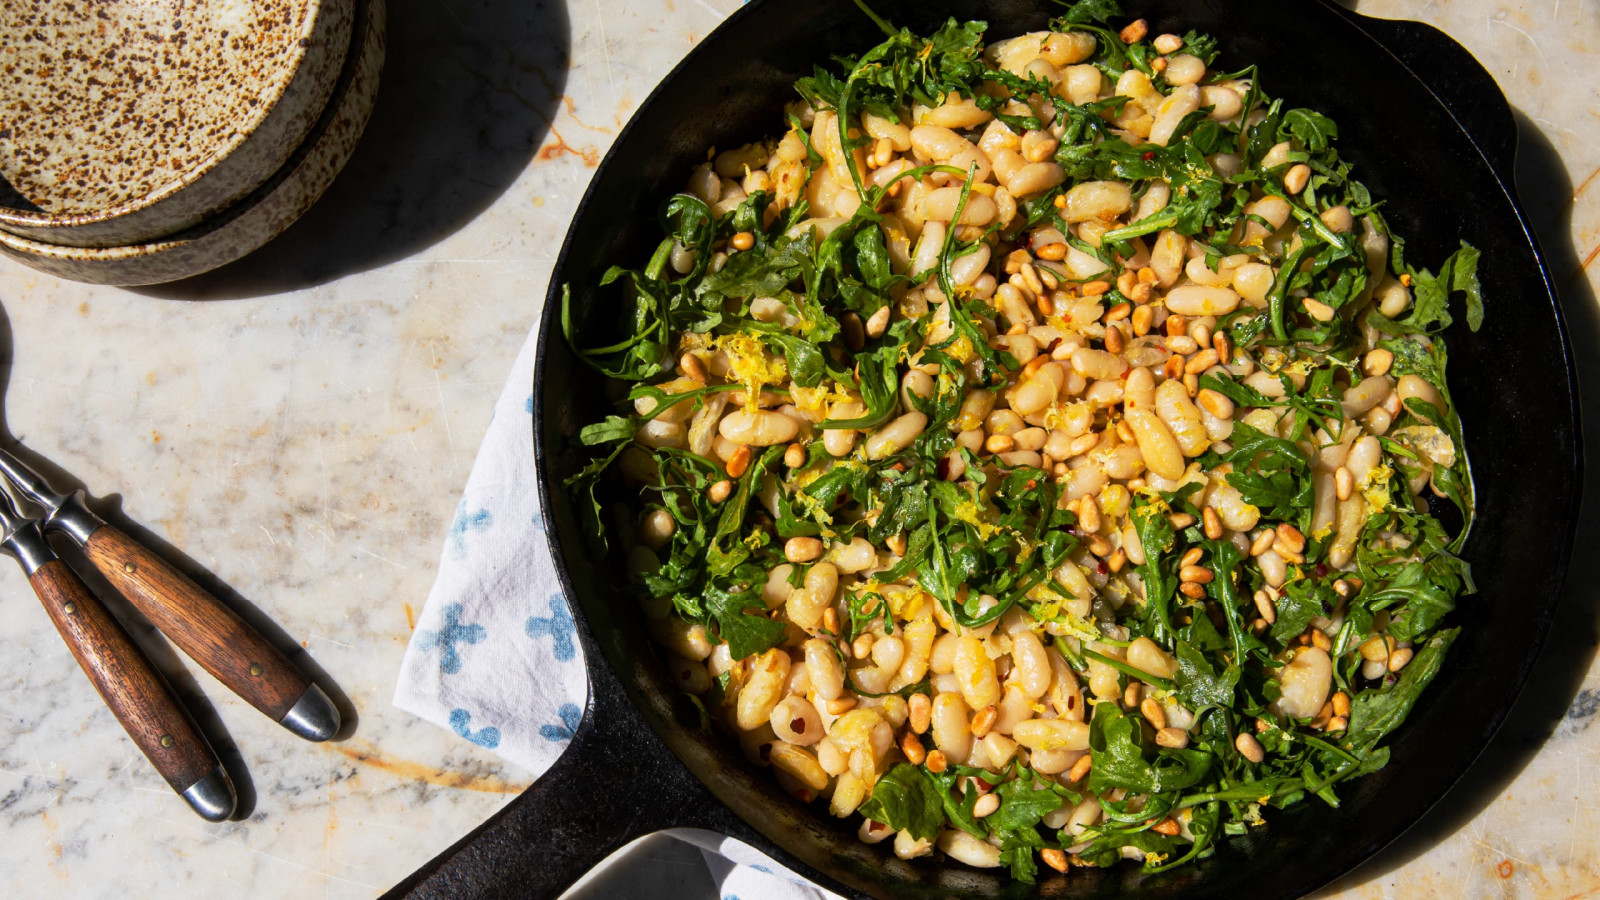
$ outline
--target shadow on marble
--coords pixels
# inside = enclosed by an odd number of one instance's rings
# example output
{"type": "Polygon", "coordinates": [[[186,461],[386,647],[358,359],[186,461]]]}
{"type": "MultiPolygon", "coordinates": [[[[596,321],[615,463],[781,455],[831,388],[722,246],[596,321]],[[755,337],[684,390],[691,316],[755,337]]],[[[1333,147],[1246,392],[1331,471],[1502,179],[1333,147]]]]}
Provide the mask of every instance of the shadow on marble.
{"type": "Polygon", "coordinates": [[[389,0],[387,55],[374,111],[355,154],[324,196],[295,224],[260,250],[232,264],[181,282],[133,289],[142,294],[172,299],[209,300],[262,296],[318,285],[415,254],[458,230],[481,213],[519,177],[548,134],[568,79],[571,37],[567,6],[559,1],[475,0],[442,4],[431,0],[389,0]]]}
{"type": "MultiPolygon", "coordinates": [[[[1600,555],[1591,551],[1600,545],[1600,478],[1594,466],[1600,446],[1600,416],[1588,415],[1582,426],[1587,469],[1578,528],[1565,587],[1544,647],[1516,704],[1482,756],[1442,801],[1403,836],[1359,868],[1314,896],[1322,897],[1382,878],[1425,852],[1464,827],[1504,792],[1566,719],[1581,720],[1600,712],[1600,698],[1591,691],[1578,692],[1600,646],[1600,607],[1594,586],[1600,583],[1600,555]]],[[[1514,108],[1519,140],[1515,171],[1517,190],[1524,210],[1538,238],[1565,313],[1574,358],[1579,361],[1581,388],[1591,393],[1600,389],[1592,361],[1600,359],[1600,308],[1571,239],[1574,189],[1558,152],[1538,126],[1514,108]]]]}

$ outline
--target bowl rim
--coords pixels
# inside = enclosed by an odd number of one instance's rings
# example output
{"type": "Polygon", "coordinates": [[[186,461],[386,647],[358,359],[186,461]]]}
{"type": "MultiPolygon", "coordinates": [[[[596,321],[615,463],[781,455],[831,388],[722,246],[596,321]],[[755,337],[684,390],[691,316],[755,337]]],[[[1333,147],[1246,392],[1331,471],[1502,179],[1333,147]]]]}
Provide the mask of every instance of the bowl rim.
{"type": "MultiPolygon", "coordinates": [[[[158,207],[200,181],[215,170],[236,151],[258,135],[260,126],[278,109],[286,94],[300,82],[308,56],[320,50],[316,32],[329,17],[343,16],[353,24],[355,5],[351,0],[297,0],[298,5],[310,11],[302,20],[302,27],[292,38],[289,52],[280,57],[288,64],[281,69],[285,76],[268,82],[252,112],[235,127],[230,137],[194,166],[145,194],[110,207],[87,212],[56,215],[17,209],[0,204],[0,232],[13,228],[39,229],[61,232],[108,223],[158,207]]],[[[327,87],[336,83],[342,68],[343,54],[337,63],[326,66],[318,85],[327,87]]],[[[284,154],[285,159],[292,155],[305,139],[303,134],[284,154]]],[[[280,158],[266,176],[270,178],[284,160],[280,158]]],[[[350,27],[340,31],[348,43],[350,27]]],[[[249,196],[257,184],[243,194],[249,196]]]]}

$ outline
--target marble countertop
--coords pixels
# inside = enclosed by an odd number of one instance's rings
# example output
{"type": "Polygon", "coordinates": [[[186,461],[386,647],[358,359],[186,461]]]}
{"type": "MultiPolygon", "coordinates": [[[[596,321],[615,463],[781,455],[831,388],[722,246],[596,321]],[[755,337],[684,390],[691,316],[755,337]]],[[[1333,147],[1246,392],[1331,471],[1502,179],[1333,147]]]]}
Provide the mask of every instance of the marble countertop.
{"type": "MultiPolygon", "coordinates": [[[[571,211],[617,130],[660,77],[738,4],[733,0],[542,3],[392,1],[386,83],[364,143],[329,195],[286,235],[244,262],[187,283],[132,291],[62,282],[0,259],[0,371],[5,429],[151,536],[228,600],[279,623],[283,639],[301,645],[358,721],[344,741],[306,745],[259,715],[145,629],[140,633],[239,778],[249,813],[242,821],[206,825],[169,792],[85,682],[14,566],[0,572],[0,836],[0,895],[373,897],[500,808],[529,783],[528,774],[389,705],[402,653],[434,574],[440,545],[503,379],[530,326],[571,211]]],[[[1573,597],[1533,686],[1480,769],[1409,837],[1323,896],[1577,897],[1600,889],[1600,731],[1589,728],[1600,703],[1600,672],[1592,672],[1593,605],[1573,597]]],[[[1600,7],[1592,0],[1518,4],[1491,0],[1362,0],[1360,13],[1431,21],[1484,60],[1519,113],[1519,187],[1562,288],[1589,384],[1597,384],[1600,176],[1600,7]]],[[[1593,585],[1600,561],[1579,559],[1572,581],[1593,585]]],[[[1600,415],[1592,393],[1585,408],[1593,438],[1600,415]]],[[[1600,542],[1594,511],[1579,541],[1600,542]]]]}

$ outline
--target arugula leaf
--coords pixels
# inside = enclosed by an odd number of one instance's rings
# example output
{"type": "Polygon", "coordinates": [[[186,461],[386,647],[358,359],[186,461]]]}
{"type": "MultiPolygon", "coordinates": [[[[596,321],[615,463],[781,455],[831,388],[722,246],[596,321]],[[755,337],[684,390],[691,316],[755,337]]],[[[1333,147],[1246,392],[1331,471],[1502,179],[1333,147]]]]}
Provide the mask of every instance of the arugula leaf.
{"type": "Polygon", "coordinates": [[[1404,721],[1421,693],[1438,673],[1443,661],[1444,653],[1459,634],[1459,628],[1441,631],[1416,650],[1412,662],[1403,669],[1396,683],[1383,689],[1362,691],[1353,697],[1349,728],[1346,734],[1346,743],[1361,755],[1404,721]]]}
{"type": "Polygon", "coordinates": [[[1178,641],[1176,650],[1178,669],[1176,674],[1177,694],[1180,702],[1198,716],[1210,708],[1226,709],[1232,707],[1235,688],[1239,681],[1241,672],[1237,665],[1229,665],[1219,674],[1210,664],[1202,653],[1186,641],[1178,641]]]}
{"type": "Polygon", "coordinates": [[[751,579],[740,592],[731,592],[712,584],[706,585],[704,598],[706,609],[717,621],[719,637],[728,643],[732,658],[738,660],[767,650],[782,643],[785,631],[784,623],[758,615],[750,614],[744,611],[751,608],[764,608],[761,599],[761,582],[751,579]]]}
{"type": "Polygon", "coordinates": [[[1038,869],[1035,860],[1036,851],[1046,845],[1037,828],[1042,817],[1060,808],[1067,800],[1053,785],[1041,779],[1031,770],[1024,770],[1019,768],[1017,777],[1000,785],[995,791],[1000,800],[999,808],[981,822],[990,828],[990,836],[1000,838],[1002,862],[1010,866],[1014,878],[1025,883],[1033,883],[1038,869]]]}
{"type": "Polygon", "coordinates": [[[934,840],[946,821],[944,809],[947,801],[939,787],[928,779],[921,768],[900,762],[882,776],[873,787],[871,795],[860,807],[861,815],[873,821],[880,822],[897,831],[904,830],[921,839],[934,840]]]}
{"type": "Polygon", "coordinates": [[[1096,704],[1091,722],[1090,745],[1092,764],[1090,771],[1090,790],[1097,792],[1118,787],[1137,792],[1156,794],[1192,787],[1204,779],[1216,759],[1211,753],[1198,750],[1161,748],[1152,759],[1147,759],[1139,739],[1139,724],[1118,709],[1115,703],[1104,702],[1096,704]]]}

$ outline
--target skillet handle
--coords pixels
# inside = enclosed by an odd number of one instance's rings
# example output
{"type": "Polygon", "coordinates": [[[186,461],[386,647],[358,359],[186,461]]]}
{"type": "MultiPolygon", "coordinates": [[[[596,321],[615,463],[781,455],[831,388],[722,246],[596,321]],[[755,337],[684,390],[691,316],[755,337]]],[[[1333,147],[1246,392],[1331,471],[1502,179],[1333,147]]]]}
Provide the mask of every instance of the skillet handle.
{"type": "Polygon", "coordinates": [[[579,626],[589,669],[590,691],[588,707],[568,747],[557,763],[510,805],[386,893],[385,898],[519,897],[534,900],[554,900],[612,853],[637,838],[671,827],[694,826],[726,831],[720,805],[658,737],[636,709],[583,626],[579,626]]]}
{"type": "Polygon", "coordinates": [[[1512,182],[1517,139],[1517,126],[1510,106],[1499,86],[1483,65],[1462,45],[1435,27],[1417,21],[1378,19],[1349,14],[1420,80],[1442,103],[1478,148],[1498,176],[1509,186],[1512,182]]]}

